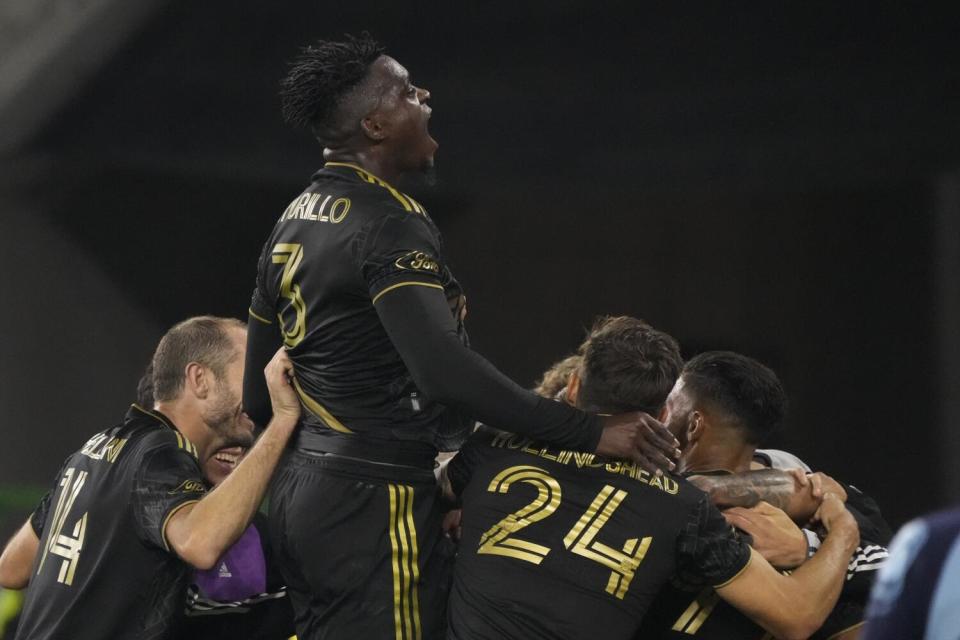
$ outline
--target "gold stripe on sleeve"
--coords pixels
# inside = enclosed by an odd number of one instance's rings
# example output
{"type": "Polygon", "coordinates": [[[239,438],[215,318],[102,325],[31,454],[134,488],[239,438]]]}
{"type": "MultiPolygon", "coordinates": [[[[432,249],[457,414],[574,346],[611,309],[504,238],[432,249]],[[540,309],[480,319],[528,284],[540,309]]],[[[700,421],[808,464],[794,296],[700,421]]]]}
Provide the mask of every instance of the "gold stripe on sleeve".
{"type": "Polygon", "coordinates": [[[713,589],[719,589],[728,585],[742,575],[745,570],[749,567],[751,562],[753,558],[753,554],[757,552],[751,548],[751,553],[750,557],[747,562],[738,572],[728,579],[722,583],[717,585],[714,585],[713,589]]]}
{"type": "Polygon", "coordinates": [[[249,315],[255,319],[263,323],[268,325],[273,324],[271,320],[266,319],[254,312],[252,308],[249,308],[248,311],[249,315]]]}
{"type": "Polygon", "coordinates": [[[161,537],[165,550],[172,551],[166,536],[166,529],[172,517],[183,508],[189,505],[199,502],[199,500],[190,500],[180,504],[169,512],[164,519],[161,528],[161,537]]]}
{"type": "Polygon", "coordinates": [[[373,297],[372,302],[374,304],[385,294],[395,289],[406,286],[421,286],[443,290],[442,286],[438,284],[413,281],[405,281],[407,282],[402,282],[389,286],[382,290],[373,297]]]}

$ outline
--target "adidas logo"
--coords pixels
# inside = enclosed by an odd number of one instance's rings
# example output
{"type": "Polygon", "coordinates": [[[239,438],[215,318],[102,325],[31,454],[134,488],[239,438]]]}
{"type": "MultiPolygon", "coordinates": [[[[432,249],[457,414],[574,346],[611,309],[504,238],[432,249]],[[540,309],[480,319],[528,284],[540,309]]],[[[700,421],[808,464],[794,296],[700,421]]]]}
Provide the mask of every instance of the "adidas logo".
{"type": "Polygon", "coordinates": [[[219,578],[228,578],[232,577],[232,573],[229,570],[224,562],[222,562],[219,569],[219,578]]]}

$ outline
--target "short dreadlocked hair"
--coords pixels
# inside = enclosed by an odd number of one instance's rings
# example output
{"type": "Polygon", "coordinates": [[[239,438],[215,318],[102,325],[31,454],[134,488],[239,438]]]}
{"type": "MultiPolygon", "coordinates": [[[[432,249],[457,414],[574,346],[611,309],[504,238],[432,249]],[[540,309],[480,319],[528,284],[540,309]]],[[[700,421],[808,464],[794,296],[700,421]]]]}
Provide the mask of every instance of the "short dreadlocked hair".
{"type": "Polygon", "coordinates": [[[344,40],[339,42],[322,40],[301,49],[299,55],[294,59],[286,76],[281,82],[280,94],[284,121],[296,127],[310,128],[321,142],[334,141],[350,131],[345,131],[346,123],[341,122],[340,113],[344,100],[365,78],[372,63],[384,53],[384,47],[370,36],[366,31],[357,36],[346,35],[344,40]]]}

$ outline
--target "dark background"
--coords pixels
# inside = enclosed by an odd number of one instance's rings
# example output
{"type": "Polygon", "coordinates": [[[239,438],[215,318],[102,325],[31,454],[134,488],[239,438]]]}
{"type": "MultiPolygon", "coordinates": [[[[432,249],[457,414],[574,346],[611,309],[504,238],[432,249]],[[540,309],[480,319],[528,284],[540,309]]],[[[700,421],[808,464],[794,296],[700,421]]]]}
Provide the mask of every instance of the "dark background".
{"type": "MultiPolygon", "coordinates": [[[[763,360],[780,374],[792,402],[786,430],[771,443],[874,495],[894,524],[960,497],[956,466],[957,341],[957,186],[960,140],[956,21],[950,16],[863,4],[662,3],[557,1],[546,3],[188,2],[162,3],[4,158],[2,185],[3,287],[0,483],[17,487],[47,485],[66,454],[123,414],[139,375],[163,329],[186,316],[207,313],[245,317],[261,243],[277,217],[321,163],[321,150],[308,134],[285,128],[278,113],[277,84],[296,48],[316,38],[369,29],[433,96],[432,134],[440,143],[437,186],[403,185],[427,206],[445,234],[453,268],[468,292],[473,346],[523,385],[576,346],[595,315],[633,314],[678,337],[686,356],[708,349],[734,349],[763,360]]],[[[69,63],[48,73],[70,74],[69,63]]]]}

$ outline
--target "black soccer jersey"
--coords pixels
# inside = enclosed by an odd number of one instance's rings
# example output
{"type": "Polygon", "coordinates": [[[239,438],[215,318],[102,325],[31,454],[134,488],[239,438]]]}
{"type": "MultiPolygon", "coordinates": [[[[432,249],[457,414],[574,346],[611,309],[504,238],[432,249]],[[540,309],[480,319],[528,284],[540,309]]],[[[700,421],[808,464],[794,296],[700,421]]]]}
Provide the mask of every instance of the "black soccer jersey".
{"type": "Polygon", "coordinates": [[[603,637],[609,640],[632,638],[651,601],[664,583],[677,574],[706,586],[725,584],[748,564],[751,549],[736,535],[704,494],[677,476],[654,477],[632,463],[602,460],[593,455],[551,449],[520,436],[485,429],[475,432],[447,468],[452,487],[463,498],[462,536],[449,607],[449,638],[572,638],[603,637]]]}
{"type": "MultiPolygon", "coordinates": [[[[353,164],[330,162],[313,176],[312,184],[285,209],[262,250],[250,313],[258,321],[277,325],[296,368],[297,390],[306,410],[302,419],[306,428],[320,435],[359,433],[370,439],[417,441],[446,448],[455,447],[464,438],[471,423],[423,397],[382,326],[372,302],[396,288],[412,286],[434,288],[444,292],[459,320],[463,292],[448,268],[440,233],[424,208],[417,201],[353,164]]],[[[461,338],[467,340],[460,323],[461,338]]]]}
{"type": "MultiPolygon", "coordinates": [[[[722,600],[712,587],[705,587],[671,584],[662,590],[651,606],[633,640],[690,640],[692,636],[699,640],[772,640],[773,636],[735,608],[722,600]]],[[[848,571],[848,579],[836,605],[819,630],[811,636],[811,640],[829,640],[840,633],[861,626],[864,620],[865,602],[847,588],[852,574],[848,571]]],[[[862,546],[854,556],[862,554],[862,546]]]]}
{"type": "Polygon", "coordinates": [[[168,637],[183,609],[188,568],[168,547],[164,534],[165,525],[176,510],[199,499],[205,491],[195,447],[160,414],[134,406],[130,410],[122,424],[95,435],[63,464],[54,488],[31,519],[41,543],[34,563],[17,637],[22,640],[71,638],[80,640],[125,639],[151,640],[168,637]]]}
{"type": "MultiPolygon", "coordinates": [[[[676,583],[665,588],[658,596],[644,620],[635,640],[681,640],[694,636],[702,640],[769,640],[773,637],[734,607],[722,601],[712,588],[704,588],[676,583]]],[[[884,537],[889,529],[873,499],[849,485],[843,485],[848,495],[847,507],[855,517],[860,528],[862,541],[850,560],[842,592],[836,605],[819,630],[812,636],[811,640],[827,640],[843,632],[863,624],[866,605],[874,573],[885,562],[887,555],[886,547],[868,542],[866,536],[884,537]]]]}

